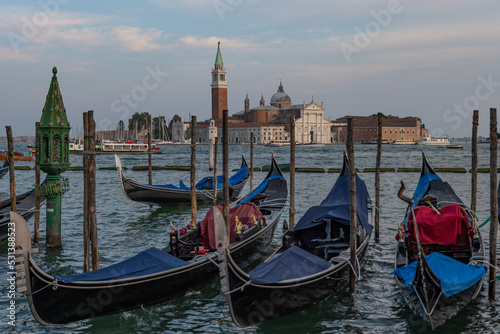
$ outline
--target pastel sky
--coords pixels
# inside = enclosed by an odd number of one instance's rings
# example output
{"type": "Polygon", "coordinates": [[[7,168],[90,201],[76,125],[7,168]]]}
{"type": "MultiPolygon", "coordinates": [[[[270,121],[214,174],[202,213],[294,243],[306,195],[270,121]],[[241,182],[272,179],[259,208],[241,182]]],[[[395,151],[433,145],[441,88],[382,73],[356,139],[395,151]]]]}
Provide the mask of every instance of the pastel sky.
{"type": "Polygon", "coordinates": [[[39,121],[52,74],[52,67],[57,65],[59,82],[69,120],[74,130],[81,128],[83,111],[94,110],[98,129],[105,129],[139,111],[170,118],[174,115],[196,115],[200,121],[211,116],[210,85],[217,44],[220,40],[223,60],[227,70],[229,114],[243,110],[245,94],[249,95],[251,107],[257,106],[262,93],[267,103],[276,91],[281,80],[293,103],[310,102],[314,94],[316,102],[324,102],[325,117],[333,119],[346,115],[367,115],[378,112],[402,116],[418,116],[435,135],[471,136],[471,110],[480,109],[480,135],[486,136],[489,128],[489,108],[500,108],[500,2],[496,0],[439,0],[435,1],[397,0],[352,0],[348,1],[324,0],[301,1],[295,0],[182,0],[104,1],[50,0],[28,1],[1,0],[0,12],[1,127],[12,125],[14,135],[34,135],[34,122],[39,121]]]}

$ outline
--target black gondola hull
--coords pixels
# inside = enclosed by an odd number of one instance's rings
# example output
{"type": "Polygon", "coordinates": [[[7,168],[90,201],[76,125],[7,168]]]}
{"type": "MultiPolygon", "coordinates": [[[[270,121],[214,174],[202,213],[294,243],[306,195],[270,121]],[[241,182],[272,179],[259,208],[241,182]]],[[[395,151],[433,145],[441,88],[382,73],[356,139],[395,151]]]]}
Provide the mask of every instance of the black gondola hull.
{"type": "MultiPolygon", "coordinates": [[[[182,204],[191,205],[191,194],[189,190],[182,190],[162,188],[154,187],[137,183],[127,178],[122,173],[122,182],[123,190],[126,196],[133,201],[169,204],[182,204]]],[[[197,190],[196,193],[196,197],[197,203],[212,203],[213,199],[214,191],[204,190],[203,191],[197,190]]],[[[229,192],[231,200],[236,199],[240,194],[246,182],[246,178],[245,180],[235,185],[229,187],[229,192]]],[[[222,201],[223,193],[223,189],[217,189],[217,199],[222,201]]]]}
{"type": "MultiPolygon", "coordinates": [[[[33,302],[32,311],[39,322],[49,325],[55,325],[120,312],[167,301],[180,297],[191,291],[197,291],[217,280],[219,270],[212,261],[205,259],[193,264],[149,277],[142,277],[138,279],[119,282],[97,282],[93,284],[88,282],[78,282],[67,284],[60,282],[54,285],[54,277],[43,272],[31,260],[30,264],[31,291],[37,292],[27,297],[33,302]]],[[[242,242],[234,246],[234,251],[241,266],[247,266],[261,255],[266,249],[272,239],[280,215],[276,215],[274,221],[247,242],[242,242]]]]}
{"type": "MultiPolygon", "coordinates": [[[[317,276],[299,281],[268,285],[252,284],[246,275],[229,260],[227,264],[227,272],[229,285],[228,302],[233,321],[240,327],[249,326],[295,312],[325,299],[345,287],[348,282],[351,268],[348,262],[349,249],[345,253],[345,260],[337,264],[330,270],[317,276]]],[[[367,236],[357,251],[357,257],[362,264],[366,255],[370,238],[367,236]]]]}
{"type": "MultiPolygon", "coordinates": [[[[16,196],[16,203],[17,211],[25,220],[29,220],[34,214],[35,206],[35,200],[36,194],[34,189],[33,189],[25,193],[16,196]]],[[[0,242],[8,238],[8,224],[10,220],[10,207],[11,203],[10,199],[0,203],[0,242]]],[[[42,197],[40,200],[40,205],[42,205],[46,200],[42,197]]]]}

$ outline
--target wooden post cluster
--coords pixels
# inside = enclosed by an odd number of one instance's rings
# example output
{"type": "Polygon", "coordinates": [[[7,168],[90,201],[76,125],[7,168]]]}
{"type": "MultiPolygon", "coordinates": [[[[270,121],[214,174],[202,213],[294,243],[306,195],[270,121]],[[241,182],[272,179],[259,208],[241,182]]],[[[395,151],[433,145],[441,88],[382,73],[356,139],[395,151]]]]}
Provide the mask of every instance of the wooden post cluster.
{"type": "Polygon", "coordinates": [[[83,228],[84,236],[84,272],[90,271],[89,254],[90,250],[92,261],[92,270],[99,270],[98,241],[95,192],[96,190],[96,175],[95,152],[95,133],[96,127],[92,110],[83,114],[84,132],[84,153],[83,157],[84,173],[84,224],[83,228]]]}
{"type": "Polygon", "coordinates": [[[191,123],[191,160],[190,183],[191,205],[191,223],[193,227],[196,225],[197,204],[196,197],[195,176],[196,178],[196,116],[192,116],[191,123]]]}
{"type": "Polygon", "coordinates": [[[218,137],[215,137],[214,140],[214,196],[213,205],[215,206],[217,202],[218,187],[217,182],[217,163],[218,143],[218,137]]]}
{"type": "Polygon", "coordinates": [[[148,131],[148,153],[148,179],[149,185],[152,185],[152,162],[151,143],[151,133],[152,132],[148,131]]]}
{"type": "Polygon", "coordinates": [[[9,169],[10,191],[11,207],[11,211],[17,212],[16,201],[16,192],[14,160],[14,151],[13,138],[11,126],[6,126],[6,132],[8,144],[8,149],[9,169]]]}
{"type": "Polygon", "coordinates": [[[347,120],[347,147],[349,163],[350,204],[350,261],[352,265],[349,281],[350,292],[353,293],[355,289],[355,285],[356,275],[355,271],[358,265],[356,256],[357,246],[357,219],[356,196],[356,175],[354,159],[353,130],[353,121],[350,116],[347,120]]]}
{"type": "Polygon", "coordinates": [[[377,152],[376,161],[375,184],[375,238],[379,238],[379,219],[380,197],[380,171],[382,148],[382,113],[378,113],[377,118],[377,152]]]}
{"type": "Polygon", "coordinates": [[[227,237],[228,243],[230,243],[230,234],[231,230],[230,227],[229,204],[229,183],[228,172],[229,168],[228,161],[228,110],[223,110],[223,214],[226,225],[227,237]]]}
{"type": "Polygon", "coordinates": [[[294,225],[295,199],[295,118],[292,114],[290,117],[290,192],[289,215],[289,228],[293,231],[294,225]]]}
{"type": "Polygon", "coordinates": [[[497,182],[498,182],[497,173],[497,110],[491,107],[490,112],[490,215],[491,219],[490,224],[490,242],[489,253],[490,257],[489,261],[491,265],[489,273],[489,299],[495,299],[496,278],[497,256],[497,241],[498,219],[498,209],[497,182]]]}
{"type": "MultiPolygon", "coordinates": [[[[40,132],[39,126],[40,122],[35,122],[35,152],[35,186],[40,186],[40,167],[38,163],[39,159],[40,132]]],[[[35,199],[35,203],[34,226],[34,241],[35,243],[39,242],[39,233],[40,211],[40,197],[37,192],[35,199]]]]}
{"type": "Polygon", "coordinates": [[[253,159],[254,155],[254,134],[252,131],[250,134],[250,191],[253,191],[253,183],[254,167],[254,163],[253,159]]]}
{"type": "Polygon", "coordinates": [[[471,187],[471,205],[470,207],[471,211],[476,212],[477,188],[477,178],[478,162],[477,147],[478,127],[478,123],[479,111],[474,109],[473,116],[472,139],[472,146],[471,150],[472,156],[472,164],[471,187]]]}

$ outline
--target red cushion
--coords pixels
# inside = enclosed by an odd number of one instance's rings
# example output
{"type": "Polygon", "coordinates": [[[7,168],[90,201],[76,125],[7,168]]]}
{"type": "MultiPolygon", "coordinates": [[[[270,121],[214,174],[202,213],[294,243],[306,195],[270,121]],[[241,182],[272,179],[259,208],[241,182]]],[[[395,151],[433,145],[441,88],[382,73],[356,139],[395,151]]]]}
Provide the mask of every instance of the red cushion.
{"type": "MultiPolygon", "coordinates": [[[[431,208],[425,206],[417,207],[415,213],[420,240],[421,244],[429,244],[436,243],[440,245],[454,245],[467,246],[463,243],[469,243],[464,239],[463,235],[467,236],[468,230],[468,220],[466,212],[457,204],[452,204],[444,207],[439,210],[440,216],[431,208]]],[[[414,226],[413,216],[410,212],[408,223],[408,230],[411,236],[411,241],[416,241],[414,226]]]]}
{"type": "MultiPolygon", "coordinates": [[[[233,243],[236,237],[235,224],[236,226],[236,215],[243,226],[243,230],[245,230],[245,225],[252,226],[253,222],[252,214],[257,220],[263,216],[259,208],[254,203],[243,203],[236,207],[230,209],[230,242],[233,243]]],[[[208,212],[203,220],[199,222],[200,229],[203,243],[205,248],[215,249],[216,247],[214,224],[213,207],[208,212]]],[[[217,206],[222,213],[222,205],[217,206]]]]}

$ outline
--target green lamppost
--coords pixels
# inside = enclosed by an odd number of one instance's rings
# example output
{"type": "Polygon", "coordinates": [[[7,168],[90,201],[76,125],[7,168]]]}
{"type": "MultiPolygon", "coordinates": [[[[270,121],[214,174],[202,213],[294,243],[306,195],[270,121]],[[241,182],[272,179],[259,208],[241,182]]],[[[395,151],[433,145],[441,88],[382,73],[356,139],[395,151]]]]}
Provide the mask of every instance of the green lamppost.
{"type": "Polygon", "coordinates": [[[61,173],[65,171],[69,166],[69,137],[70,125],[67,118],[65,109],[57,80],[57,70],[55,66],[53,69],[53,75],[42,114],[39,127],[40,138],[38,163],[41,170],[47,173],[46,183],[41,185],[38,190],[40,194],[46,197],[46,245],[49,247],[58,247],[62,245],[61,228],[61,200],[63,189],[63,185],[61,181],[61,173]]]}

